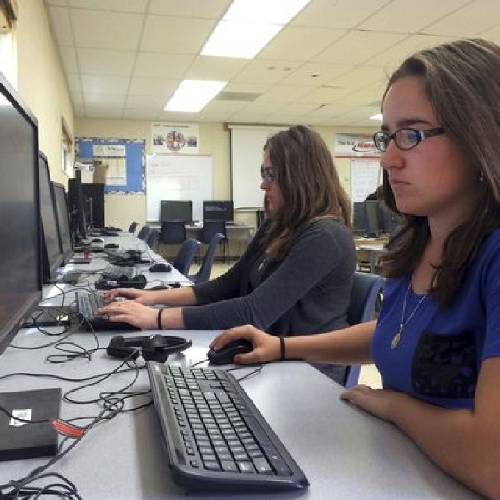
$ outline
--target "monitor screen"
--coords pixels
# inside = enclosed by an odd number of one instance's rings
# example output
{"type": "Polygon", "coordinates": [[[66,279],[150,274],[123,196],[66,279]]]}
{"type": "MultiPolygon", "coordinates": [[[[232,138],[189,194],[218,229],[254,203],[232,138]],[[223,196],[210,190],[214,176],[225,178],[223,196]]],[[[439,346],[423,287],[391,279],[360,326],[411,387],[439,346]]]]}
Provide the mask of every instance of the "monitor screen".
{"type": "Polygon", "coordinates": [[[82,190],[81,183],[77,173],[77,177],[69,179],[68,184],[68,200],[70,219],[70,223],[71,231],[76,240],[87,237],[87,227],[84,203],[83,191],[82,190]]]}
{"type": "Polygon", "coordinates": [[[17,332],[19,324],[30,312],[41,299],[40,219],[38,183],[38,135],[37,122],[1,74],[0,75],[0,168],[3,180],[0,184],[0,271],[0,354],[4,350],[17,332]]]}
{"type": "Polygon", "coordinates": [[[160,220],[161,222],[170,221],[183,221],[187,223],[191,222],[193,218],[192,213],[192,201],[166,200],[161,200],[161,207],[160,220]]]}
{"type": "Polygon", "coordinates": [[[353,234],[359,234],[363,235],[368,233],[368,225],[366,213],[366,209],[365,202],[353,202],[353,234]]]}
{"type": "Polygon", "coordinates": [[[51,278],[58,267],[60,267],[63,261],[63,256],[61,248],[52,189],[47,158],[41,153],[39,153],[39,197],[41,219],[42,223],[43,245],[43,278],[44,282],[48,282],[51,278]]]}
{"type": "Polygon", "coordinates": [[[391,234],[402,222],[402,217],[388,208],[386,204],[382,201],[379,201],[379,220],[381,224],[382,228],[382,232],[391,234]]]}
{"type": "Polygon", "coordinates": [[[72,254],[72,249],[71,236],[69,222],[69,216],[67,203],[65,190],[63,184],[53,183],[53,187],[56,209],[56,213],[63,255],[65,259],[72,254]]]}
{"type": "Polygon", "coordinates": [[[211,201],[203,201],[203,220],[216,220],[233,221],[234,215],[234,206],[233,201],[217,201],[213,200],[211,201]]]}
{"type": "Polygon", "coordinates": [[[378,236],[382,231],[382,227],[379,218],[379,204],[378,200],[365,200],[366,213],[368,230],[368,236],[378,236]]]}

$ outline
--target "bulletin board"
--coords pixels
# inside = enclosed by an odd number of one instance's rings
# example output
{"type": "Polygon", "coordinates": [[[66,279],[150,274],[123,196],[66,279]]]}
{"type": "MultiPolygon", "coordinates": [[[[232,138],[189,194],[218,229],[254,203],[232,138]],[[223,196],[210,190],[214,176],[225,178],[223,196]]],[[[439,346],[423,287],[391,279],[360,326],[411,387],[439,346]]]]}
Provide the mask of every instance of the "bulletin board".
{"type": "Polygon", "coordinates": [[[178,155],[148,155],[146,159],[146,187],[147,221],[159,221],[161,200],[193,200],[193,220],[203,220],[203,200],[213,200],[212,175],[212,156],[178,155]]]}
{"type": "Polygon", "coordinates": [[[104,189],[105,193],[144,193],[144,181],[145,140],[134,140],[107,138],[76,138],[77,160],[81,161],[85,163],[92,162],[94,166],[103,165],[108,173],[104,189]]]}

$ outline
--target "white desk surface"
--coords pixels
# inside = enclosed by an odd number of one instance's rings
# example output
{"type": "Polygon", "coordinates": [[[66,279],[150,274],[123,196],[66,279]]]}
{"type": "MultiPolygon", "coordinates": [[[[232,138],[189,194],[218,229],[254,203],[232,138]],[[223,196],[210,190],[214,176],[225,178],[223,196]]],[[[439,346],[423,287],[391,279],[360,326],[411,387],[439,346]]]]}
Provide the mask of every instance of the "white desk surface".
{"type": "MultiPolygon", "coordinates": [[[[342,388],[307,364],[300,362],[266,364],[261,373],[242,382],[243,386],[308,477],[311,486],[303,491],[285,493],[236,495],[222,494],[188,496],[172,482],[161,441],[160,427],[153,407],[117,417],[94,428],[53,470],[65,475],[76,484],[82,497],[88,500],[219,498],[234,497],[249,499],[290,498],[321,499],[453,499],[478,498],[472,492],[445,474],[428,460],[405,435],[393,426],[377,419],[339,400],[342,388]]],[[[52,348],[29,351],[8,348],[0,358],[0,375],[22,371],[59,374],[69,377],[81,377],[108,371],[118,366],[121,361],[108,358],[104,350],[97,352],[91,361],[80,359],[64,364],[52,365],[45,362],[45,356],[57,352],[52,348]]],[[[189,364],[205,357],[208,343],[216,332],[204,331],[171,331],[193,340],[193,347],[181,354],[172,356],[168,361],[180,364],[189,364]]],[[[31,377],[13,377],[0,381],[0,391],[15,391],[49,387],[72,388],[79,384],[31,377]]],[[[44,462],[45,458],[20,461],[1,462],[0,483],[19,478],[44,462]]],[[[73,396],[92,399],[102,390],[116,390],[132,379],[132,373],[116,375],[109,380],[73,396]]],[[[98,407],[93,404],[81,406],[62,402],[62,418],[98,414],[98,407]]],[[[39,345],[48,339],[34,330],[23,330],[13,341],[18,345],[39,345]]],[[[75,334],[70,339],[89,347],[95,346],[95,339],[89,334],[75,334]]],[[[149,388],[147,373],[143,370],[133,389],[139,390],[149,388]]],[[[112,333],[98,334],[100,345],[107,346],[112,333]]]]}

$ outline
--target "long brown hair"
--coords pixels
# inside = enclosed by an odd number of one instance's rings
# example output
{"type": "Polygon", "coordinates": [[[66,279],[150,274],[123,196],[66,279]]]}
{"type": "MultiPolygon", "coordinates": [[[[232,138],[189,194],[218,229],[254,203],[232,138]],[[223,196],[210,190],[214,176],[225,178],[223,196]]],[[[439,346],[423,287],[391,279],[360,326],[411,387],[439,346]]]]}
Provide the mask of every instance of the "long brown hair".
{"type": "MultiPolygon", "coordinates": [[[[461,282],[466,266],[478,250],[485,237],[500,224],[500,47],[493,43],[478,38],[452,42],[419,52],[405,60],[390,78],[384,96],[395,81],[408,76],[420,77],[424,82],[427,96],[440,126],[444,127],[447,135],[461,150],[469,164],[477,171],[477,205],[468,220],[452,231],[445,241],[441,263],[436,269],[431,291],[442,307],[448,305],[461,282]]],[[[403,214],[405,222],[389,244],[390,251],[382,260],[383,273],[389,277],[398,277],[414,271],[422,257],[430,235],[430,231],[427,218],[403,214]]],[[[397,212],[394,196],[384,170],[384,200],[391,209],[397,212]]]]}
{"type": "Polygon", "coordinates": [[[310,128],[303,126],[294,126],[287,130],[279,132],[268,139],[264,148],[268,153],[273,169],[274,176],[282,195],[283,205],[272,217],[262,242],[268,253],[279,260],[286,254],[297,231],[307,223],[322,218],[333,218],[350,227],[350,202],[340,183],[338,175],[334,165],[332,156],[321,136],[310,128]]]}

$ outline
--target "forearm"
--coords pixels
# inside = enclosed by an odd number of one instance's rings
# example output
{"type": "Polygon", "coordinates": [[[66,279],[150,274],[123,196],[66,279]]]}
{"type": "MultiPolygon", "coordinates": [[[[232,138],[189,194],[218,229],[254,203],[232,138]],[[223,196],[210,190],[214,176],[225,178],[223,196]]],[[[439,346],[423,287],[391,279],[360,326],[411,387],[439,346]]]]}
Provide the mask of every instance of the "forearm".
{"type": "Polygon", "coordinates": [[[180,287],[180,288],[164,290],[156,292],[155,301],[154,303],[159,304],[163,304],[171,306],[180,306],[197,305],[197,300],[195,294],[192,287],[180,287]]]}
{"type": "Polygon", "coordinates": [[[372,361],[371,349],[371,341],[373,333],[375,329],[376,322],[373,321],[346,328],[342,330],[315,335],[308,335],[296,337],[286,337],[286,357],[290,359],[304,359],[308,361],[314,361],[331,362],[341,364],[355,364],[368,363],[372,361]]]}
{"type": "Polygon", "coordinates": [[[183,319],[182,308],[178,307],[171,308],[163,308],[158,314],[160,319],[161,325],[161,330],[166,330],[185,329],[185,325],[183,319]]]}

